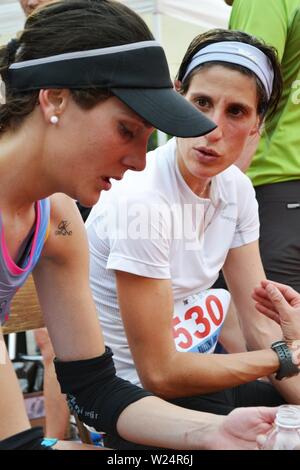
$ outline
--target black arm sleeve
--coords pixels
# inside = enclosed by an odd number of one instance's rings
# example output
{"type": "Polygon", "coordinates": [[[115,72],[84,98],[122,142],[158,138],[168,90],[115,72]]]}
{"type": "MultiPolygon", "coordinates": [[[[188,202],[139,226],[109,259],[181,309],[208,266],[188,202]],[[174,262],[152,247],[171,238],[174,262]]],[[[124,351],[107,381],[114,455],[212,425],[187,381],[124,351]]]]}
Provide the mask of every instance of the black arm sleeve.
{"type": "Polygon", "coordinates": [[[57,377],[60,384],[62,393],[67,394],[68,403],[71,410],[76,412],[80,420],[99,431],[103,431],[113,435],[118,435],[116,425],[121,412],[130,404],[152,394],[116,376],[116,372],[112,357],[112,352],[110,348],[106,347],[105,353],[99,357],[85,360],[66,362],[59,361],[56,357],[54,363],[57,377]]]}
{"type": "MultiPolygon", "coordinates": [[[[47,443],[47,441],[51,441],[43,438],[43,429],[40,427],[35,427],[19,433],[12,436],[4,440],[0,441],[0,450],[52,450],[50,443],[47,443]]],[[[52,443],[55,444],[57,440],[55,438],[52,443]]]]}

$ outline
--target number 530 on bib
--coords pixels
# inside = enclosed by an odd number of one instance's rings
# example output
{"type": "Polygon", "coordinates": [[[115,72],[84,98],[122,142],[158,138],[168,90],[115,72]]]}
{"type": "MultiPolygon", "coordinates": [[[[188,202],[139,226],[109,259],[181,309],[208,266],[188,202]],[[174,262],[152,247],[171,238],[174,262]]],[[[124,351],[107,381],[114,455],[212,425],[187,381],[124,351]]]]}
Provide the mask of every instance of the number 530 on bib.
{"type": "Polygon", "coordinates": [[[224,289],[211,289],[192,295],[182,300],[175,302],[173,321],[173,334],[177,350],[183,352],[192,352],[209,353],[214,351],[223,324],[229,307],[231,297],[229,292],[224,289]]]}

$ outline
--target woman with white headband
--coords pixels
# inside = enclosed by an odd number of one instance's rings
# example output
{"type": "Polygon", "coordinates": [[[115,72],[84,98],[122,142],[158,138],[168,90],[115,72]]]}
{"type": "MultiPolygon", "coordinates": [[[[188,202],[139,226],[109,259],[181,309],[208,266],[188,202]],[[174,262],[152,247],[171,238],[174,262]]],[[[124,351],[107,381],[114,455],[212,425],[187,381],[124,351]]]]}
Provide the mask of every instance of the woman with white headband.
{"type": "MultiPolygon", "coordinates": [[[[282,382],[278,379],[299,374],[299,362],[294,364],[289,346],[300,334],[283,324],[281,329],[257,312],[251,297],[252,290],[264,276],[258,248],[259,228],[257,205],[253,188],[249,180],[234,164],[248,141],[256,137],[266,112],[275,112],[281,89],[280,69],[273,49],[245,33],[214,30],[194,38],[180,67],[176,83],[177,90],[200,111],[215,122],[218,127],[207,135],[189,139],[173,138],[165,145],[148,154],[146,170],[139,174],[128,173],[122,182],[117,182],[93,209],[86,223],[91,255],[90,282],[103,327],[106,344],[112,347],[117,373],[122,377],[149,390],[175,404],[191,409],[226,414],[238,406],[277,405],[286,401],[299,403],[299,377],[282,382]],[[221,332],[230,300],[230,294],[224,290],[211,289],[222,267],[235,303],[249,351],[232,354],[212,354],[221,332]],[[255,380],[268,375],[273,384],[255,380]],[[283,337],[281,344],[273,343],[283,337]]],[[[119,441],[112,436],[108,443],[126,448],[133,444],[119,441]]]]}
{"type": "MultiPolygon", "coordinates": [[[[90,0],[68,0],[56,2],[35,11],[27,20],[24,30],[18,39],[11,42],[0,51],[1,97],[0,118],[0,324],[6,321],[14,294],[32,271],[45,319],[57,357],[55,365],[62,391],[68,395],[69,403],[77,412],[80,418],[100,431],[108,431],[141,444],[186,449],[209,448],[254,448],[257,431],[264,432],[270,429],[276,410],[261,408],[233,413],[226,419],[209,414],[189,411],[170,404],[116,376],[111,351],[104,345],[88,283],[88,257],[85,231],[73,198],[88,206],[97,202],[101,191],[110,189],[110,178],[121,179],[127,169],[142,170],[145,165],[145,149],[154,125],[171,134],[189,137],[204,134],[216,126],[196,110],[173,90],[163,49],[155,42],[144,22],[133,12],[118,2],[90,0]]],[[[43,441],[41,428],[31,429],[10,360],[3,355],[4,343],[0,335],[0,449],[46,449],[50,440],[43,441]]]]}

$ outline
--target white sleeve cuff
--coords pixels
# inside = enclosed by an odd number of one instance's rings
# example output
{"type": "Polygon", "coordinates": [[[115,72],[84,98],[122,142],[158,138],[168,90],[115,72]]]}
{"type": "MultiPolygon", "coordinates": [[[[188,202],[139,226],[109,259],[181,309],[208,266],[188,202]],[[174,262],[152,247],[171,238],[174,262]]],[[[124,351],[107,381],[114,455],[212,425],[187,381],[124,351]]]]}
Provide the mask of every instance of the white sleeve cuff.
{"type": "Polygon", "coordinates": [[[233,241],[230,248],[237,248],[242,246],[253,242],[258,240],[259,238],[259,230],[255,229],[255,230],[245,232],[241,232],[237,231],[235,234],[233,241]]]}
{"type": "Polygon", "coordinates": [[[122,271],[137,275],[151,278],[164,279],[171,279],[169,265],[155,265],[148,263],[142,262],[138,260],[118,255],[110,255],[108,259],[107,265],[107,269],[122,271]]]}

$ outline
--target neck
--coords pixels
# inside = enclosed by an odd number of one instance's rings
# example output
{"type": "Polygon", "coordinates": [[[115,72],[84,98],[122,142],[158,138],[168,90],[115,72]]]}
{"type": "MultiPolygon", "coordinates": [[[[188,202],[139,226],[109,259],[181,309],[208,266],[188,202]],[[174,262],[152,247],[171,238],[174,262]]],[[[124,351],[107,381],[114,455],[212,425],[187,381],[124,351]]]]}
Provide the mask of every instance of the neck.
{"type": "Polygon", "coordinates": [[[18,129],[16,132],[8,131],[1,135],[0,133],[0,177],[1,181],[0,192],[0,200],[1,208],[13,213],[23,210],[30,207],[38,200],[47,197],[51,192],[47,187],[43,179],[42,162],[40,147],[35,136],[18,129]]]}
{"type": "Polygon", "coordinates": [[[185,174],[181,172],[182,175],[185,181],[190,188],[198,197],[208,199],[210,194],[211,178],[199,177],[194,177],[193,175],[186,173],[185,174]]]}
{"type": "Polygon", "coordinates": [[[181,159],[177,151],[177,160],[178,168],[184,180],[189,187],[198,197],[205,198],[209,198],[210,190],[210,186],[212,178],[210,177],[195,176],[189,171],[184,162],[182,157],[181,159]]]}
{"type": "Polygon", "coordinates": [[[193,190],[193,192],[199,197],[208,199],[210,194],[211,179],[207,178],[205,182],[199,182],[199,186],[197,188],[196,184],[195,187],[193,190]]]}

